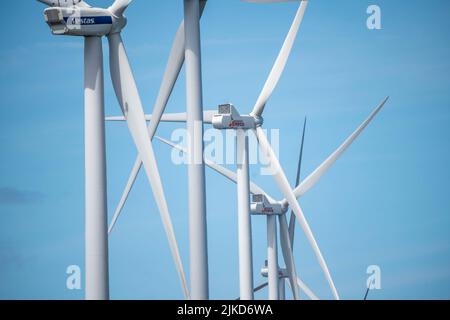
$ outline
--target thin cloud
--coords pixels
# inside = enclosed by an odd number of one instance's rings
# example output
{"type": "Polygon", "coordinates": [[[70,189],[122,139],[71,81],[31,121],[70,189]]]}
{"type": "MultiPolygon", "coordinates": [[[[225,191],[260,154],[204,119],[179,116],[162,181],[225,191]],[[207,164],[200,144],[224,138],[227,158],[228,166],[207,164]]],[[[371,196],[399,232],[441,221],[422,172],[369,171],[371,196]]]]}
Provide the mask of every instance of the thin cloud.
{"type": "Polygon", "coordinates": [[[9,187],[0,187],[0,205],[26,205],[35,203],[40,201],[45,197],[42,193],[31,191],[20,190],[15,188],[9,187]]]}
{"type": "Polygon", "coordinates": [[[34,44],[34,47],[41,50],[46,50],[51,49],[49,50],[58,49],[69,49],[67,50],[76,49],[83,49],[84,45],[82,41],[57,41],[55,42],[38,42],[34,44]]]}

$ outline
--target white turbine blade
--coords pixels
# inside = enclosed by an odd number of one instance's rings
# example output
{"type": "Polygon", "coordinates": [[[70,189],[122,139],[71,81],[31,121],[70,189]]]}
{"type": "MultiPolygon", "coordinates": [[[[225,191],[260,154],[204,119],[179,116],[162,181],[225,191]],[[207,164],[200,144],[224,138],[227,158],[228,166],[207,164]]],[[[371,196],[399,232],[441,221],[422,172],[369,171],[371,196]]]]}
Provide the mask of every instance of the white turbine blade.
{"type": "MultiPolygon", "coordinates": [[[[237,174],[234,172],[226,168],[221,166],[210,160],[205,158],[204,160],[206,165],[213,170],[235,183],[237,183],[237,174]]],[[[269,201],[274,202],[276,201],[269,195],[260,187],[254,183],[250,181],[250,192],[253,194],[262,194],[266,196],[269,201]]],[[[155,135],[155,139],[156,139],[186,154],[187,154],[187,149],[170,141],[155,135]]]]}
{"type": "Polygon", "coordinates": [[[268,158],[271,164],[271,167],[274,172],[273,177],[277,184],[280,190],[286,198],[288,203],[295,214],[315,254],[328,282],[334,297],[339,300],[339,296],[336,289],[327,265],[319,248],[307,221],[297,200],[291,188],[283,170],[261,127],[258,127],[255,131],[262,151],[268,158]]]}
{"type": "MultiPolygon", "coordinates": [[[[254,288],[253,291],[255,293],[260,291],[266,287],[268,286],[268,282],[266,282],[254,288]]],[[[240,296],[239,298],[235,299],[236,300],[240,300],[240,296]]]]}
{"type": "Polygon", "coordinates": [[[255,293],[263,289],[268,286],[268,282],[266,282],[254,288],[253,292],[255,293]]]}
{"type": "MultiPolygon", "coordinates": [[[[162,114],[160,118],[160,122],[175,122],[173,123],[181,122],[183,123],[187,121],[187,114],[184,112],[180,113],[166,113],[162,114]]],[[[211,124],[212,120],[212,117],[218,112],[214,110],[207,110],[209,111],[204,111],[204,120],[203,122],[207,124],[211,124]]],[[[126,120],[124,116],[107,116],[109,117],[105,117],[105,121],[112,122],[125,122],[126,120]]],[[[145,117],[146,121],[150,121],[153,119],[153,115],[145,115],[145,117]]],[[[150,134],[151,138],[154,135],[150,134]]]]}
{"type": "Polygon", "coordinates": [[[297,278],[297,283],[300,289],[312,300],[319,300],[319,299],[314,293],[306,284],[302,282],[300,278],[297,278]]]}
{"type": "Polygon", "coordinates": [[[300,5],[284,43],[272,69],[260,95],[257,101],[251,114],[255,116],[261,116],[264,110],[265,105],[272,94],[283,72],[290,54],[292,48],[296,38],[298,31],[306,9],[308,2],[307,0],[302,0],[300,5]]]}
{"type": "Polygon", "coordinates": [[[158,207],[169,244],[180,279],[183,289],[185,297],[189,299],[189,293],[175,234],[170,216],[154,153],[150,138],[148,134],[142,105],[134,78],[122,40],[121,35],[119,33],[108,36],[110,47],[110,71],[114,88],[123,112],[127,120],[128,126],[141,158],[158,207]]]}
{"type": "Polygon", "coordinates": [[[346,150],[376,116],[386,103],[390,97],[386,97],[379,106],[376,107],[365,121],[348,137],[340,147],[336,150],[316,169],[305,179],[303,180],[301,184],[294,189],[294,193],[297,199],[304,194],[318,182],[318,181],[326,172],[346,150]]]}
{"type": "MultiPolygon", "coordinates": [[[[166,106],[184,61],[184,23],[182,22],[178,30],[170,53],[169,58],[154,108],[153,114],[150,116],[145,116],[145,120],[151,120],[148,129],[149,141],[152,140],[161,119],[166,106]]],[[[138,155],[129,177],[124,191],[122,195],[109,228],[110,233],[122,211],[126,201],[133,186],[142,165],[142,158],[138,155]]],[[[176,120],[180,119],[180,114],[173,116],[166,116],[172,120],[176,120]]],[[[120,121],[120,118],[113,118],[112,121],[120,121]]],[[[186,121],[186,116],[181,115],[182,120],[186,121]]],[[[122,118],[125,120],[126,116],[122,118]]]]}
{"type": "MultiPolygon", "coordinates": [[[[184,48],[185,46],[184,23],[183,21],[178,30],[173,43],[166,68],[152,115],[145,118],[151,121],[148,128],[149,137],[152,141],[160,121],[165,117],[164,121],[171,122],[186,122],[187,118],[186,113],[171,114],[163,115],[165,109],[178,77],[184,62],[185,52],[184,48]]],[[[116,209],[114,217],[115,217],[110,226],[110,231],[113,228],[124,207],[125,203],[134,184],[142,164],[142,158],[138,155],[131,172],[126,186],[122,194],[121,199],[116,209]]],[[[205,1],[200,1],[200,13],[201,15],[206,4],[205,1]]]]}
{"type": "MultiPolygon", "coordinates": [[[[320,300],[314,292],[298,277],[297,276],[296,282],[300,290],[306,294],[306,296],[312,300],[320,300]]],[[[288,282],[288,283],[291,288],[291,285],[289,281],[288,282]]]]}
{"type": "MultiPolygon", "coordinates": [[[[125,122],[126,120],[124,116],[107,116],[106,118],[105,116],[105,121],[112,122],[125,122]]],[[[148,117],[152,117],[146,115],[145,117],[147,121],[149,121],[148,117]]]]}
{"type": "Polygon", "coordinates": [[[82,2],[82,0],[67,0],[63,2],[64,1],[54,0],[36,0],[47,5],[51,7],[66,7],[79,5],[83,5],[82,2]]]}
{"type": "Polygon", "coordinates": [[[217,110],[206,110],[208,111],[204,111],[203,116],[203,122],[207,124],[212,124],[212,119],[215,114],[217,114],[217,110]]]}
{"type": "MultiPolygon", "coordinates": [[[[162,115],[159,121],[162,122],[175,122],[173,123],[180,122],[186,122],[187,117],[186,113],[168,113],[162,115]]],[[[108,116],[110,117],[105,117],[105,121],[114,122],[125,122],[126,118],[123,116],[108,116]]],[[[149,122],[153,119],[153,115],[145,115],[145,119],[148,123],[149,122]]],[[[152,136],[151,134],[150,137],[152,136]]]]}
{"type": "Polygon", "coordinates": [[[113,5],[109,7],[109,11],[115,15],[115,16],[119,16],[123,15],[124,12],[132,1],[133,0],[116,0],[113,4],[113,5]]]}
{"type": "Polygon", "coordinates": [[[57,2],[56,0],[37,0],[37,1],[47,5],[50,6],[54,6],[57,2]]]}
{"type": "Polygon", "coordinates": [[[135,182],[135,178],[137,175],[141,167],[134,166],[132,170],[132,172],[127,182],[126,186],[119,202],[117,206],[112,219],[109,226],[108,230],[108,234],[112,234],[111,233],[115,226],[124,206],[127,199],[134,183],[135,182]]]}
{"type": "MultiPolygon", "coordinates": [[[[303,127],[303,131],[301,140],[301,144],[297,169],[295,187],[297,187],[300,183],[301,166],[302,162],[303,154],[303,150],[305,138],[306,124],[307,119],[306,116],[304,122],[303,127]]],[[[294,246],[295,224],[295,213],[291,212],[289,224],[289,233],[292,249],[294,246]]]]}
{"type": "MultiPolygon", "coordinates": [[[[225,168],[208,159],[205,159],[205,164],[212,169],[218,173],[229,179],[231,181],[235,183],[237,183],[237,177],[236,173],[225,168]]],[[[261,194],[265,195],[268,200],[272,202],[276,201],[270,196],[260,187],[254,183],[250,181],[250,192],[253,194],[261,194]]]]}
{"type": "Polygon", "coordinates": [[[295,301],[300,299],[297,283],[296,284],[297,274],[294,259],[292,253],[292,249],[289,234],[289,229],[285,213],[278,217],[280,228],[280,241],[282,252],[283,257],[285,262],[287,271],[289,276],[289,280],[295,301]]]}

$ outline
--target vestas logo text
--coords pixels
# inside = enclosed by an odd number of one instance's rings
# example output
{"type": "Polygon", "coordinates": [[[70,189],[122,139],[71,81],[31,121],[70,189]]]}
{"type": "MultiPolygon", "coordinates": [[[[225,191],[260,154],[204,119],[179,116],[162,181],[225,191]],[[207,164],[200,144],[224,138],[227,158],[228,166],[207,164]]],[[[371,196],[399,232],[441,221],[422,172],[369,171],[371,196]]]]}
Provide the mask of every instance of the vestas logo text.
{"type": "Polygon", "coordinates": [[[67,21],[68,24],[86,25],[90,25],[95,24],[95,19],[93,18],[69,18],[67,21]]]}
{"type": "Polygon", "coordinates": [[[229,127],[233,128],[236,127],[242,127],[246,124],[241,120],[233,120],[229,125],[229,127]]]}
{"type": "Polygon", "coordinates": [[[107,16],[103,16],[105,17],[65,17],[64,19],[68,25],[87,25],[108,24],[112,24],[112,18],[107,16]]]}

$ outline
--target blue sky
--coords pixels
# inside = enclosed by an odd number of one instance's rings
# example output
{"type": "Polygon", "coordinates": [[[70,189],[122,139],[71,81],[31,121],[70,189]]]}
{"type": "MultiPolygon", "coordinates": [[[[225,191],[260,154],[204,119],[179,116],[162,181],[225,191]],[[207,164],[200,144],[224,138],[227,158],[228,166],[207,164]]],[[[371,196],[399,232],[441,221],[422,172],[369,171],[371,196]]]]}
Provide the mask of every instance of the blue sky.
{"type": "MultiPolygon", "coordinates": [[[[308,117],[302,177],[310,173],[347,137],[387,94],[392,97],[382,112],[327,174],[300,202],[329,266],[342,299],[360,299],[364,296],[367,265],[379,265],[382,272],[382,289],[369,293],[371,299],[450,299],[450,198],[447,191],[450,178],[450,90],[450,2],[435,0],[424,6],[423,1],[351,0],[332,4],[324,0],[315,0],[310,3],[286,70],[266,109],[265,128],[280,128],[280,160],[293,185],[303,117],[308,117]],[[371,4],[380,5],[382,12],[382,30],[368,30],[366,8],[371,4]]],[[[42,17],[43,5],[31,0],[20,0],[3,4],[7,14],[2,18],[0,57],[1,130],[0,193],[0,299],[81,299],[84,291],[70,291],[65,288],[66,267],[73,264],[84,266],[84,216],[83,55],[82,38],[53,37],[42,17]]],[[[202,21],[204,104],[206,109],[231,100],[242,111],[251,109],[264,83],[296,11],[296,4],[251,5],[235,0],[209,0],[202,21]]],[[[182,295],[158,213],[145,177],[141,174],[110,241],[110,277],[111,297],[115,299],[180,299],[182,295]]],[[[146,111],[150,113],[158,91],[171,43],[182,17],[182,1],[136,1],[127,10],[129,21],[123,35],[146,111]]],[[[236,298],[238,293],[237,233],[235,186],[207,169],[210,286],[211,298],[236,298]],[[228,201],[219,201],[224,194],[230,196],[228,201]]],[[[186,167],[172,165],[169,148],[155,141],[155,148],[185,267],[188,263],[186,167]]],[[[125,124],[107,124],[108,185],[110,217],[116,205],[135,159],[136,152],[125,124]]],[[[298,228],[295,246],[296,263],[303,280],[322,298],[331,298],[331,293],[309,246],[298,228]]],[[[255,284],[263,281],[258,272],[265,259],[265,220],[253,217],[255,284]]],[[[184,71],[166,110],[173,112],[185,109],[184,71]]],[[[119,114],[119,108],[111,86],[105,53],[106,110],[108,114],[119,114]]],[[[281,195],[269,177],[260,177],[256,165],[250,169],[252,178],[276,197],[281,195]]],[[[179,125],[162,124],[157,134],[167,138],[179,125]]],[[[112,2],[97,0],[92,5],[106,6],[112,2]]],[[[266,297],[264,290],[258,297],[266,297]]]]}

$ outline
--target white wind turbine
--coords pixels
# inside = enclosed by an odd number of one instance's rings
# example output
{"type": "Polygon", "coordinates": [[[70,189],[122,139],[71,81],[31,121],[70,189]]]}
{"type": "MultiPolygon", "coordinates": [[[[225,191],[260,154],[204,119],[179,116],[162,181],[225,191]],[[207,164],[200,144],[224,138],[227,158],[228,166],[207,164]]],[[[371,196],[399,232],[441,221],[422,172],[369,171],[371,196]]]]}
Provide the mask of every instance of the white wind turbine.
{"type": "MultiPolygon", "coordinates": [[[[279,170],[276,166],[274,155],[261,127],[263,123],[262,115],[266,104],[277,84],[283,72],[294,43],[306,9],[308,1],[301,1],[291,27],[271,72],[252,112],[248,115],[240,115],[232,105],[219,106],[219,114],[214,116],[212,122],[214,127],[218,129],[237,129],[237,153],[238,157],[237,166],[238,213],[239,235],[240,281],[240,291],[241,299],[253,299],[253,275],[250,210],[249,198],[250,194],[249,185],[248,142],[246,135],[248,131],[253,131],[256,135],[262,150],[267,155],[272,166],[276,171],[276,176],[280,175],[279,170]]],[[[265,209],[267,205],[271,205],[272,214],[267,214],[268,260],[269,299],[279,299],[277,248],[277,234],[276,219],[278,214],[280,225],[280,234],[283,253],[287,250],[291,251],[287,223],[282,208],[268,200],[264,202],[261,198],[261,209],[265,209]]],[[[294,261],[288,254],[286,264],[295,300],[299,298],[299,294],[295,280],[296,276],[294,261]]],[[[332,287],[335,291],[333,283],[318,247],[312,242],[313,247],[319,259],[323,261],[324,270],[332,287]]],[[[282,2],[280,1],[256,1],[249,2],[282,2]]]]}
{"type": "Polygon", "coordinates": [[[86,207],[85,212],[86,241],[85,246],[86,268],[86,299],[109,299],[108,274],[108,256],[106,190],[105,130],[104,125],[104,105],[103,54],[101,38],[106,35],[109,43],[110,69],[113,86],[126,121],[141,158],[157,204],[184,292],[186,299],[190,296],[166,200],[150,138],[146,126],[145,117],[137,88],[120,33],[127,21],[123,14],[132,0],[117,0],[107,9],[90,7],[86,2],[78,0],[37,0],[51,6],[44,11],[45,18],[54,35],[84,36],[85,42],[84,58],[85,62],[85,163],[86,167],[85,178],[86,207]]]}

